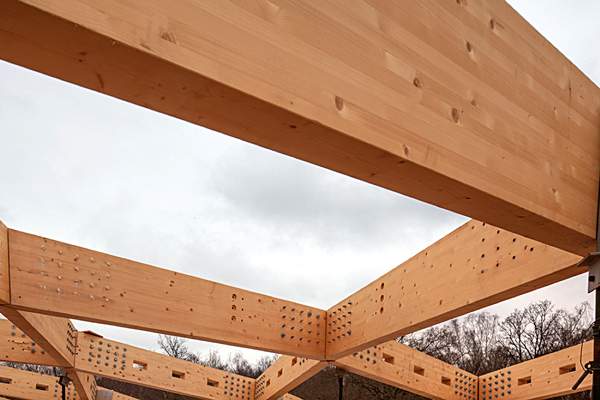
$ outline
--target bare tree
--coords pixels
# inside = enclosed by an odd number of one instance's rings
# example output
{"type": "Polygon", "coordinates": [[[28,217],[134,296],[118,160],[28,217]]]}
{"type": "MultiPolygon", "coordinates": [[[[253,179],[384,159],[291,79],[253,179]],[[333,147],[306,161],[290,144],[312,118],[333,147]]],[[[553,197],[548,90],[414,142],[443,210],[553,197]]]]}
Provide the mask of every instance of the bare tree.
{"type": "Polygon", "coordinates": [[[187,342],[186,340],[180,337],[165,335],[159,335],[158,342],[159,346],[163,352],[169,356],[185,360],[196,363],[199,363],[199,359],[198,355],[190,351],[186,344],[187,342]]]}

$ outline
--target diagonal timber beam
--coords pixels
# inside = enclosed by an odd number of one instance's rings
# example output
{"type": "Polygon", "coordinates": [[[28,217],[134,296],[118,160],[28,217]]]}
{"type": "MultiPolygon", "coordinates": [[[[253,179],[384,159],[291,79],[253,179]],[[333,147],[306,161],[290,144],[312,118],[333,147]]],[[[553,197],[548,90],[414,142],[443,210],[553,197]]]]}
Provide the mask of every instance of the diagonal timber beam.
{"type": "Polygon", "coordinates": [[[51,356],[55,361],[53,365],[64,367],[73,367],[76,342],[76,330],[70,321],[64,318],[44,315],[25,311],[21,311],[5,306],[0,306],[0,312],[29,337],[43,348],[47,354],[51,356]]]}
{"type": "Polygon", "coordinates": [[[95,400],[96,390],[95,378],[80,373],[74,369],[77,340],[77,332],[70,320],[64,318],[39,314],[31,312],[18,310],[5,306],[0,306],[0,312],[21,330],[26,333],[28,337],[39,343],[42,348],[55,360],[55,364],[64,368],[67,374],[77,389],[79,396],[82,400],[95,400]]]}
{"type": "Polygon", "coordinates": [[[345,370],[401,389],[431,399],[458,400],[478,400],[478,377],[468,372],[404,345],[393,341],[367,349],[335,361],[335,366],[345,370]]]}
{"type": "MultiPolygon", "coordinates": [[[[553,398],[575,393],[571,388],[583,371],[581,364],[593,360],[593,341],[587,341],[582,345],[577,345],[480,376],[479,383],[480,400],[495,400],[499,398],[506,400],[533,400],[553,398]]],[[[583,382],[576,392],[590,390],[592,385],[591,374],[583,382]]]]}
{"type": "MultiPolygon", "coordinates": [[[[325,311],[179,273],[9,229],[10,285],[12,298],[8,312],[23,314],[23,310],[108,324],[282,353],[323,359],[325,351],[325,311]]],[[[36,342],[42,338],[32,337],[36,342]]]]}
{"type": "Polygon", "coordinates": [[[584,272],[584,268],[575,267],[580,257],[503,230],[487,224],[472,220],[333,307],[328,311],[327,350],[327,359],[334,360],[349,354],[487,306],[548,285],[584,272]]]}
{"type": "Polygon", "coordinates": [[[92,374],[147,387],[201,399],[216,400],[253,400],[255,387],[254,379],[197,364],[139,348],[84,332],[78,332],[78,348],[75,365],[78,372],[92,374]]]}
{"type": "Polygon", "coordinates": [[[27,336],[24,332],[11,322],[7,320],[0,320],[0,361],[9,361],[26,364],[33,364],[49,366],[61,366],[57,360],[45,351],[43,347],[27,336]]]}
{"type": "Polygon", "coordinates": [[[201,2],[186,0],[169,5],[159,0],[64,0],[8,0],[0,2],[0,58],[5,60],[227,134],[489,223],[583,256],[594,246],[600,154],[600,90],[504,1],[479,2],[422,0],[401,3],[382,0],[315,2],[311,1],[201,2]]]}
{"type": "Polygon", "coordinates": [[[294,399],[289,394],[285,397],[287,392],[291,391],[318,373],[330,363],[284,355],[279,357],[273,364],[258,377],[256,381],[255,400],[276,400],[282,398],[294,399]]]}

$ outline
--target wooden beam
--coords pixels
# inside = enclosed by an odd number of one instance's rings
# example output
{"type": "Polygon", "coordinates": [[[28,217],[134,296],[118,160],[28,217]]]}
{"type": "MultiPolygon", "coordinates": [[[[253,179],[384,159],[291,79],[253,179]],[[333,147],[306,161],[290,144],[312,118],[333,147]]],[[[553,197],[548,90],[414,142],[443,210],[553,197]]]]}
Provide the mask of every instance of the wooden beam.
{"type": "Polygon", "coordinates": [[[318,309],[148,265],[9,229],[11,266],[11,307],[47,314],[127,327],[276,352],[318,358],[324,358],[326,312],[318,309]]]}
{"type": "Polygon", "coordinates": [[[285,394],[279,399],[282,400],[304,400],[300,398],[300,397],[289,394],[285,394]]]}
{"type": "MultiPolygon", "coordinates": [[[[0,366],[0,396],[6,396],[12,399],[33,400],[55,400],[60,399],[62,390],[57,377],[22,370],[4,366],[0,366]]],[[[121,394],[105,388],[98,388],[98,400],[135,400],[135,398],[121,394]]],[[[72,382],[67,386],[66,397],[67,400],[80,400],[72,382]]]]}
{"type": "Polygon", "coordinates": [[[327,359],[334,360],[346,355],[427,327],[587,271],[575,266],[580,257],[478,221],[470,221],[388,273],[331,308],[328,312],[327,359]]]}
{"type": "Polygon", "coordinates": [[[100,387],[99,386],[97,393],[97,400],[137,400],[136,398],[129,396],[107,389],[100,387]]]}
{"type": "Polygon", "coordinates": [[[162,0],[64,0],[8,0],[0,2],[0,58],[5,60],[296,157],[582,255],[594,247],[600,153],[600,90],[504,1],[479,2],[422,0],[400,3],[381,0],[315,2],[311,1],[199,2],[188,0],[166,5],[162,0]]]}
{"type": "Polygon", "coordinates": [[[76,331],[71,322],[67,319],[58,317],[43,315],[25,311],[21,311],[5,306],[0,306],[0,312],[29,337],[43,348],[47,354],[55,360],[53,365],[65,367],[73,367],[76,342],[76,331]]]}
{"type": "MultiPolygon", "coordinates": [[[[22,370],[4,366],[0,366],[0,396],[5,396],[11,398],[26,400],[55,400],[61,397],[62,390],[57,377],[22,370]]],[[[67,387],[66,396],[66,400],[82,400],[77,394],[72,383],[67,387]]]]}
{"type": "Polygon", "coordinates": [[[40,345],[30,338],[21,330],[8,320],[0,320],[0,361],[10,361],[20,363],[53,366],[60,366],[56,359],[48,354],[40,345]]]}
{"type": "Polygon", "coordinates": [[[137,400],[136,398],[129,396],[107,389],[100,387],[98,387],[97,394],[97,400],[137,400]]]}
{"type": "Polygon", "coordinates": [[[478,400],[477,387],[478,380],[477,376],[406,346],[393,341],[344,357],[336,361],[335,366],[348,371],[416,394],[431,399],[458,400],[478,400]]]}
{"type": "MultiPolygon", "coordinates": [[[[593,344],[591,340],[582,345],[577,345],[565,349],[480,376],[479,384],[480,400],[528,400],[554,398],[561,396],[576,393],[570,389],[583,372],[581,365],[593,359],[593,344]]],[[[592,383],[591,375],[583,381],[576,392],[590,390],[592,383]]]]}
{"type": "Polygon", "coordinates": [[[82,374],[74,370],[75,357],[77,341],[77,332],[70,320],[64,318],[39,314],[31,312],[13,309],[7,306],[0,306],[0,312],[36,342],[55,360],[55,364],[64,367],[67,374],[74,384],[78,391],[79,397],[83,400],[95,400],[95,382],[90,383],[90,377],[82,374]]]}
{"type": "Polygon", "coordinates": [[[97,386],[95,376],[89,373],[82,372],[77,370],[73,368],[68,368],[66,369],[68,376],[72,379],[72,383],[75,388],[77,394],[84,400],[96,400],[97,392],[97,386]]]}
{"type": "Polygon", "coordinates": [[[325,362],[289,356],[280,356],[256,381],[255,400],[276,400],[284,396],[284,400],[287,392],[291,391],[315,375],[329,364],[325,362]]]}
{"type": "Polygon", "coordinates": [[[78,332],[78,350],[76,358],[75,368],[79,371],[169,392],[201,399],[236,400],[254,400],[255,379],[250,378],[204,366],[103,338],[93,334],[78,332]]]}
{"type": "Polygon", "coordinates": [[[10,303],[9,269],[9,265],[8,234],[8,230],[6,226],[0,221],[0,304],[6,304],[10,303]]]}

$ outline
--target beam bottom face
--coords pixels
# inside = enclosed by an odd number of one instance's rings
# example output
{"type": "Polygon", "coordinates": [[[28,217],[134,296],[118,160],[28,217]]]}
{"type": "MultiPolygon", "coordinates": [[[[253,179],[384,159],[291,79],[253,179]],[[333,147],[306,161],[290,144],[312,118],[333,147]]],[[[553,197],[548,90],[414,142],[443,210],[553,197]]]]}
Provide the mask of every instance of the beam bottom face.
{"type": "Polygon", "coordinates": [[[317,359],[325,358],[325,311],[183,274],[9,229],[9,247],[11,263],[11,307],[36,312],[210,341],[286,354],[300,355],[317,359]]]}
{"type": "Polygon", "coordinates": [[[290,356],[280,356],[262,375],[257,378],[256,383],[255,400],[275,400],[285,395],[315,375],[328,365],[328,362],[314,360],[290,356]]]}
{"type": "Polygon", "coordinates": [[[79,371],[183,395],[205,400],[254,400],[255,380],[253,379],[196,364],[109,340],[92,334],[80,332],[78,336],[78,349],[74,367],[79,371]]]}
{"type": "Polygon", "coordinates": [[[585,272],[583,268],[574,267],[581,257],[576,255],[551,247],[484,223],[472,220],[333,307],[328,311],[327,324],[327,359],[337,359],[344,356],[456,317],[585,272]]]}
{"type": "MultiPolygon", "coordinates": [[[[549,354],[480,376],[479,381],[479,400],[529,400],[546,399],[576,393],[571,388],[583,372],[580,362],[584,364],[593,359],[593,341],[587,341],[582,346],[577,345],[549,354]]],[[[590,374],[578,388],[577,392],[591,390],[592,380],[590,374]]]]}
{"type": "Polygon", "coordinates": [[[338,367],[361,376],[393,386],[427,398],[449,400],[479,400],[477,396],[477,376],[406,346],[395,342],[388,342],[337,360],[334,364],[338,367]]]}
{"type": "MultiPolygon", "coordinates": [[[[4,396],[21,400],[59,400],[61,397],[62,389],[56,377],[36,373],[3,366],[0,366],[0,396],[4,396]]],[[[82,400],[77,394],[74,386],[71,382],[66,389],[66,400],[82,400]]]]}

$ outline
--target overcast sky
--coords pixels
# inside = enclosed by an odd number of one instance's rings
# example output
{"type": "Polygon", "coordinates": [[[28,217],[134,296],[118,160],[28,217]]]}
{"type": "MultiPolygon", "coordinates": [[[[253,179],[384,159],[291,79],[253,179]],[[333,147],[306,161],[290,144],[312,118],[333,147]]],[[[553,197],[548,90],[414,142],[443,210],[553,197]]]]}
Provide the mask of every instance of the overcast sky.
{"type": "MultiPolygon", "coordinates": [[[[233,139],[224,135],[95,93],[0,61],[0,219],[10,227],[213,280],[320,307],[327,308],[465,222],[466,218],[306,163],[233,139]]],[[[512,0],[513,6],[596,83],[600,84],[600,1],[512,0]]],[[[587,299],[583,276],[489,308],[502,315],[539,298],[548,298],[567,308],[587,299]]],[[[156,334],[77,321],[78,329],[91,329],[107,337],[150,349],[156,349],[156,334]]],[[[189,345],[203,354],[216,347],[226,355],[236,348],[195,341],[189,345]]],[[[249,359],[256,359],[261,352],[242,350],[249,359]]]]}

